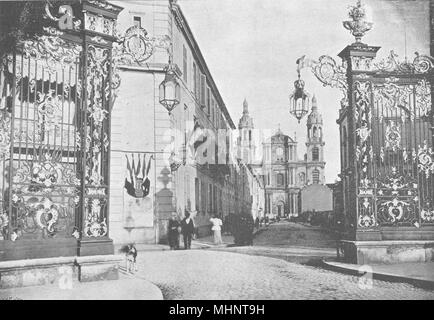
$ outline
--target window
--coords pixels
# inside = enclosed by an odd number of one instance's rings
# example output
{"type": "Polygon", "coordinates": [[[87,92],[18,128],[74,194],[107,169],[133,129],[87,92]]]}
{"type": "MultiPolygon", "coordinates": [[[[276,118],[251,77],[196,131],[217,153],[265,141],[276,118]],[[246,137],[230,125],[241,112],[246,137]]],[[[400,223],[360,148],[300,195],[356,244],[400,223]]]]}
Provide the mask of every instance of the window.
{"type": "Polygon", "coordinates": [[[136,27],[141,28],[141,17],[137,16],[134,16],[133,19],[133,25],[136,27]]]}
{"type": "Polygon", "coordinates": [[[206,76],[203,74],[201,74],[200,85],[200,104],[201,106],[205,106],[206,104],[206,76]]]}
{"type": "Polygon", "coordinates": [[[214,123],[214,111],[215,103],[214,99],[212,100],[211,109],[209,114],[211,122],[212,123],[214,123]]]}
{"type": "Polygon", "coordinates": [[[318,184],[319,182],[320,177],[319,179],[319,177],[320,173],[318,169],[314,169],[312,172],[312,178],[313,184],[318,184]]]}
{"type": "Polygon", "coordinates": [[[284,175],[282,173],[278,173],[277,176],[277,185],[279,186],[283,186],[284,184],[284,175]]]}
{"type": "Polygon", "coordinates": [[[200,88],[201,76],[199,67],[197,66],[196,78],[195,82],[196,80],[196,89],[195,96],[196,94],[196,99],[200,101],[200,90],[201,92],[200,88]]]}
{"type": "Polygon", "coordinates": [[[185,82],[188,82],[188,73],[187,56],[187,51],[185,46],[183,46],[183,78],[185,82]]]}
{"type": "Polygon", "coordinates": [[[197,178],[195,178],[195,207],[196,211],[200,211],[200,188],[199,179],[197,178]]]}
{"type": "Polygon", "coordinates": [[[196,96],[197,88],[197,84],[196,80],[197,76],[197,67],[195,62],[193,62],[193,91],[195,96],[196,96]]]}
{"type": "Polygon", "coordinates": [[[219,112],[219,107],[217,104],[215,111],[215,127],[218,128],[219,128],[219,117],[220,119],[219,112]]]}
{"type": "Polygon", "coordinates": [[[312,150],[312,161],[319,161],[319,151],[318,147],[314,147],[312,150]]]}
{"type": "Polygon", "coordinates": [[[209,87],[207,87],[206,94],[206,106],[209,114],[210,106],[210,101],[211,97],[210,95],[210,91],[209,87]]]}

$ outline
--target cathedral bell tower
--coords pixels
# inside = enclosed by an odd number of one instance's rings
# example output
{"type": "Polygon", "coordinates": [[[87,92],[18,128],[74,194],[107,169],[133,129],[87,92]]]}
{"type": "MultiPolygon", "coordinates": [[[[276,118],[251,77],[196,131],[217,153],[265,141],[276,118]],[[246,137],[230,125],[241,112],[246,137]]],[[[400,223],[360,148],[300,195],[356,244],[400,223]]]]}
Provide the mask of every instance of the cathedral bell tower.
{"type": "Polygon", "coordinates": [[[307,148],[306,166],[307,170],[307,184],[325,184],[324,168],[325,166],[324,155],[324,145],[325,145],[323,133],[323,120],[321,114],[318,112],[317,101],[315,94],[312,99],[312,108],[307,120],[307,140],[306,144],[307,148]]]}
{"type": "Polygon", "coordinates": [[[238,130],[239,128],[238,147],[238,158],[243,160],[244,163],[250,164],[253,162],[255,155],[255,146],[253,140],[253,132],[254,126],[252,117],[250,117],[248,109],[248,102],[244,98],[243,107],[243,114],[239,121],[238,130]]]}

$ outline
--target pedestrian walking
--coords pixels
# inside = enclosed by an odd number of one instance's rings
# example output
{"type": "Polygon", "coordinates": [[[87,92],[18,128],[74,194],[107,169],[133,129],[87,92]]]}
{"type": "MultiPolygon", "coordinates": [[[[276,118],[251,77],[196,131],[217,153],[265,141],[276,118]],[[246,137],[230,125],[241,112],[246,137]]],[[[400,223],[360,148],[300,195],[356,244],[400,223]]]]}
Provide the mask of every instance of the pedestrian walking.
{"type": "Polygon", "coordinates": [[[184,244],[184,249],[191,249],[191,244],[192,236],[195,230],[195,228],[193,220],[190,216],[190,214],[187,210],[185,213],[185,217],[182,221],[181,224],[181,228],[183,236],[184,244]]]}
{"type": "Polygon", "coordinates": [[[169,219],[168,231],[169,245],[171,250],[175,250],[179,249],[179,238],[181,229],[181,225],[178,219],[177,213],[173,213],[170,220],[169,219]]]}
{"type": "Polygon", "coordinates": [[[214,215],[210,220],[212,224],[212,228],[210,229],[213,231],[214,235],[214,244],[217,245],[221,245],[222,243],[221,232],[222,220],[216,215],[214,215]]]}

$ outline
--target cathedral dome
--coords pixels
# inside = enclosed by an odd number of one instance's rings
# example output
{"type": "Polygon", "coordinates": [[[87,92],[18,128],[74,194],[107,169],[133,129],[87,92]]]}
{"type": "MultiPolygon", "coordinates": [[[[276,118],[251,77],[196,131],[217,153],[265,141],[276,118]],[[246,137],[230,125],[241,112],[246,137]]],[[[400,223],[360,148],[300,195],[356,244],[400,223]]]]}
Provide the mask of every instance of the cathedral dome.
{"type": "Polygon", "coordinates": [[[322,126],[323,122],[322,115],[318,112],[317,101],[315,94],[312,99],[312,108],[307,120],[307,124],[308,126],[314,124],[321,124],[322,126]]]}
{"type": "Polygon", "coordinates": [[[294,140],[290,137],[289,136],[284,134],[279,127],[275,134],[272,136],[271,137],[271,143],[281,143],[294,142],[294,140]]]}

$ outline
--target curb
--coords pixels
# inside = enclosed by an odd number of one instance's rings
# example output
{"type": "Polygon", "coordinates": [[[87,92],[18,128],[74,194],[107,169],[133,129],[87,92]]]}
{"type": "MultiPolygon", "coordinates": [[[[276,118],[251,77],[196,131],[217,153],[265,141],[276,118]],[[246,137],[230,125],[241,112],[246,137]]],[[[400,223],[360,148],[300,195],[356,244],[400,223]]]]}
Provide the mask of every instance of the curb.
{"type": "MultiPolygon", "coordinates": [[[[134,279],[139,279],[142,281],[146,282],[147,284],[153,292],[152,294],[154,297],[153,301],[154,300],[165,300],[162,292],[160,288],[156,285],[148,280],[143,278],[127,272],[124,268],[118,268],[119,271],[123,276],[128,277],[134,279]]],[[[149,298],[146,300],[150,300],[149,298]]]]}
{"type": "MultiPolygon", "coordinates": [[[[395,282],[406,283],[425,289],[434,290],[434,281],[427,280],[414,278],[393,274],[378,272],[372,272],[372,279],[391,282],[395,282]]],[[[322,260],[319,266],[324,268],[328,270],[342,273],[360,277],[364,275],[360,271],[350,268],[346,268],[342,266],[338,266],[331,263],[328,261],[322,260]]]]}

